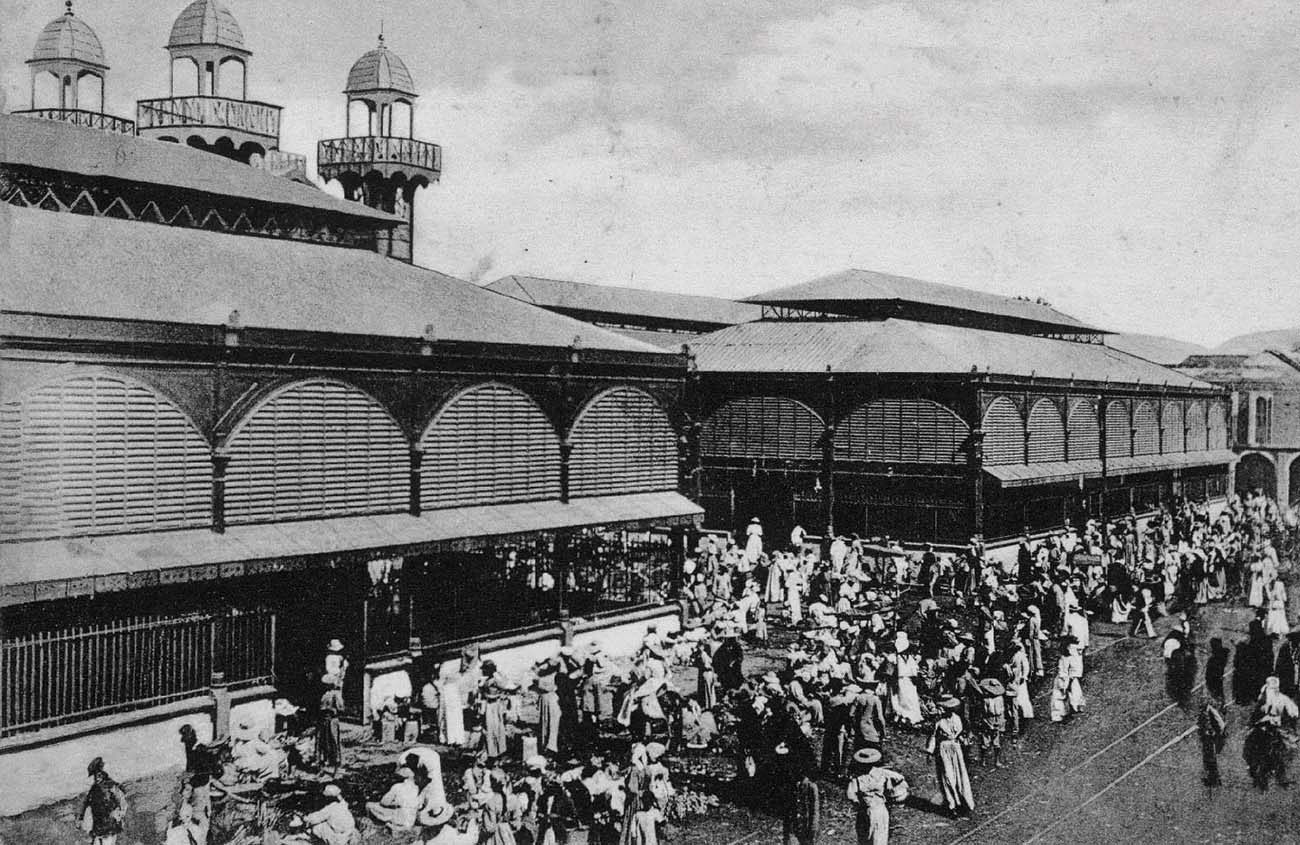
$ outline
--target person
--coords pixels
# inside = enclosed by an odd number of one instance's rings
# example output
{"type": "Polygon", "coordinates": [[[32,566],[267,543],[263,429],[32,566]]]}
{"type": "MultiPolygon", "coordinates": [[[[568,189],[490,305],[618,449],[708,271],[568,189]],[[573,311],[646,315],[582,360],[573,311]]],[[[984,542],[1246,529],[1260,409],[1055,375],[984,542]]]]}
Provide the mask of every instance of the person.
{"type": "Polygon", "coordinates": [[[564,788],[556,774],[548,771],[543,777],[541,793],[537,801],[537,834],[536,841],[541,845],[566,845],[569,840],[569,831],[576,821],[576,813],[573,800],[564,788]]]}
{"type": "Polygon", "coordinates": [[[658,845],[658,826],[666,819],[653,794],[647,791],[641,797],[639,808],[632,815],[629,829],[630,833],[625,838],[628,845],[658,845]]]}
{"type": "Polygon", "coordinates": [[[1227,723],[1217,707],[1213,698],[1207,698],[1201,712],[1198,723],[1203,765],[1203,783],[1208,787],[1216,787],[1222,785],[1218,764],[1218,756],[1222,751],[1226,740],[1227,730],[1227,723]]]}
{"type": "Polygon", "coordinates": [[[481,667],[483,681],[479,694],[484,723],[484,739],[489,760],[495,761],[507,752],[506,715],[508,708],[508,695],[518,688],[498,673],[495,662],[491,660],[484,660],[481,667]]]}
{"type": "Polygon", "coordinates": [[[407,767],[423,778],[425,784],[418,793],[417,819],[435,814],[447,803],[442,773],[441,756],[437,750],[427,745],[419,745],[406,750],[398,758],[398,763],[407,767]]]}
{"type": "Polygon", "coordinates": [[[261,733],[249,717],[240,720],[232,735],[231,756],[235,770],[241,780],[262,782],[276,776],[285,761],[285,754],[262,737],[261,733]]]}
{"type": "Polygon", "coordinates": [[[879,765],[883,755],[877,749],[863,748],[855,753],[853,759],[857,773],[849,782],[846,791],[847,800],[856,808],[856,829],[858,845],[889,845],[889,821],[888,804],[906,801],[908,789],[907,780],[899,773],[879,765]]]}
{"type": "Polygon", "coordinates": [[[1002,683],[995,678],[990,677],[980,681],[976,686],[980,698],[978,732],[980,752],[980,765],[985,766],[987,753],[992,752],[994,768],[1001,768],[1001,756],[1002,736],[1006,728],[1006,715],[1005,688],[1002,683]]]}
{"type": "Polygon", "coordinates": [[[893,663],[893,691],[891,697],[891,704],[895,717],[900,723],[910,726],[919,725],[922,721],[919,697],[914,679],[920,673],[920,658],[911,648],[910,640],[906,632],[900,630],[896,635],[894,644],[895,652],[893,663]]]}
{"type": "Polygon", "coordinates": [[[744,557],[751,566],[758,563],[762,555],[763,549],[763,529],[759,519],[756,515],[751,520],[746,530],[746,544],[744,557]]]}
{"type": "Polygon", "coordinates": [[[1128,637],[1136,637],[1139,630],[1144,628],[1148,639],[1157,638],[1152,617],[1155,601],[1154,596],[1149,588],[1142,587],[1133,603],[1131,622],[1128,633],[1128,637]]]}
{"type": "Polygon", "coordinates": [[[1023,734],[1026,720],[1034,719],[1035,713],[1030,695],[1028,682],[1030,669],[1023,641],[1014,639],[1011,646],[1012,650],[1004,666],[1004,670],[1006,678],[1007,700],[1006,704],[1009,717],[1009,726],[1015,742],[1023,734]]]}
{"type": "Polygon", "coordinates": [[[399,781],[392,786],[378,802],[368,802],[366,806],[367,814],[378,823],[387,827],[391,830],[408,830],[414,827],[419,804],[419,792],[414,781],[415,774],[409,767],[403,766],[395,771],[399,781]]]}
{"type": "Polygon", "coordinates": [[[653,800],[653,794],[649,792],[650,779],[646,746],[639,742],[632,745],[630,751],[630,765],[625,777],[623,788],[623,821],[620,837],[620,845],[633,845],[638,815],[647,800],[653,800]]]}
{"type": "Polygon", "coordinates": [[[969,814],[974,808],[973,794],[960,739],[963,732],[963,725],[958,711],[962,706],[960,700],[953,696],[948,696],[938,702],[944,714],[936,723],[926,750],[934,758],[937,778],[945,806],[951,815],[969,814]]]}
{"type": "Polygon", "coordinates": [[[325,785],[322,794],[328,801],[323,807],[304,816],[303,820],[312,842],[324,845],[351,845],[357,833],[357,825],[339,786],[333,783],[325,785]]]}
{"type": "Polygon", "coordinates": [[[422,735],[425,731],[432,741],[439,741],[441,737],[441,718],[442,710],[441,695],[436,674],[430,673],[419,690],[420,726],[422,735]]]}
{"type": "Polygon", "coordinates": [[[343,763],[342,732],[340,718],[345,706],[340,687],[328,686],[322,695],[320,700],[317,730],[317,755],[319,767],[331,777],[336,776],[343,763]]]}
{"type": "Polygon", "coordinates": [[[851,714],[852,724],[855,730],[855,749],[864,747],[873,748],[883,751],[887,730],[882,701],[870,684],[861,692],[851,704],[852,709],[851,714]]]}
{"type": "Polygon", "coordinates": [[[468,840],[454,823],[455,819],[455,810],[450,804],[444,804],[439,810],[429,814],[423,814],[417,819],[422,831],[420,841],[423,845],[459,845],[463,842],[467,845],[477,845],[477,830],[472,840],[468,840]]]}
{"type": "Polygon", "coordinates": [[[499,769],[494,769],[489,772],[488,791],[476,795],[474,803],[478,804],[480,812],[480,822],[484,845],[515,845],[516,841],[515,831],[516,827],[511,802],[507,796],[506,779],[505,773],[499,769]]]}
{"type": "Polygon", "coordinates": [[[791,845],[792,841],[805,845],[815,842],[820,824],[820,794],[817,785],[810,777],[815,761],[810,747],[803,753],[793,753],[790,743],[784,740],[775,746],[773,761],[773,777],[774,797],[781,811],[784,845],[791,845]]]}
{"type": "Polygon", "coordinates": [[[1290,632],[1286,609],[1287,601],[1287,593],[1285,585],[1281,579],[1275,576],[1265,589],[1263,598],[1266,615],[1264,623],[1265,633],[1271,636],[1286,637],[1290,632]]]}
{"type": "Polygon", "coordinates": [[[462,775],[462,790],[468,797],[487,789],[488,781],[487,755],[486,751],[481,750],[476,752],[469,766],[462,775]]]}
{"type": "Polygon", "coordinates": [[[344,653],[344,646],[340,639],[334,638],[328,643],[324,660],[324,674],[321,682],[327,686],[342,689],[344,684],[349,665],[344,653]]]}
{"type": "Polygon", "coordinates": [[[96,757],[87,765],[87,775],[92,778],[92,784],[84,800],[82,810],[82,830],[89,835],[91,845],[116,845],[123,828],[128,803],[123,789],[108,774],[102,757],[96,757]]]}
{"type": "Polygon", "coordinates": [[[537,731],[540,749],[551,754],[557,754],[559,750],[560,738],[561,708],[557,685],[556,672],[543,669],[533,684],[533,689],[537,694],[537,703],[539,718],[537,731]]]}
{"type": "Polygon", "coordinates": [[[791,549],[796,555],[802,552],[804,543],[806,536],[806,531],[801,525],[796,524],[792,530],[790,536],[791,549]]]}
{"type": "Polygon", "coordinates": [[[719,734],[716,719],[711,711],[702,707],[700,701],[694,697],[688,697],[685,702],[685,706],[682,712],[682,738],[688,748],[699,749],[707,748],[719,734]]]}
{"type": "Polygon", "coordinates": [[[187,802],[183,802],[178,806],[176,815],[167,829],[163,845],[206,845],[208,838],[209,828],[206,822],[195,817],[193,806],[187,802]]]}

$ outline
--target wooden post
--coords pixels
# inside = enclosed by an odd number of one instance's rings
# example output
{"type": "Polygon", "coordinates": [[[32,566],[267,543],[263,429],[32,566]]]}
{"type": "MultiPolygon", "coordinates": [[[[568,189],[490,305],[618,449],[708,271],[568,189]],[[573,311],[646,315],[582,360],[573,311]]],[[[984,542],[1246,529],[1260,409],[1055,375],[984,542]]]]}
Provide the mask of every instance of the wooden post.
{"type": "Polygon", "coordinates": [[[821,469],[822,497],[821,504],[827,542],[835,535],[835,439],[837,418],[836,407],[835,378],[828,363],[826,368],[825,387],[825,398],[823,414],[824,424],[822,439],[822,465],[821,469]]]}
{"type": "Polygon", "coordinates": [[[230,459],[229,455],[215,452],[212,456],[212,530],[216,533],[224,533],[226,526],[225,508],[226,500],[226,473],[230,459]]]}
{"type": "Polygon", "coordinates": [[[424,455],[423,449],[414,446],[409,453],[409,514],[417,517],[422,514],[422,463],[424,455]]]}

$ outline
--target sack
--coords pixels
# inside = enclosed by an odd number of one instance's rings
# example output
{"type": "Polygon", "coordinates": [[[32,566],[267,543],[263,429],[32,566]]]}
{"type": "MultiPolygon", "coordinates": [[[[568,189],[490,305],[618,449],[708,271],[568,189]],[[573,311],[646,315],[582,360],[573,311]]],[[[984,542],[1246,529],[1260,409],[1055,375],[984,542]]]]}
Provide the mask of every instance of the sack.
{"type": "Polygon", "coordinates": [[[81,830],[88,835],[92,831],[94,823],[93,813],[90,807],[86,806],[83,811],[80,823],[81,830]]]}
{"type": "Polygon", "coordinates": [[[894,803],[903,803],[909,798],[909,790],[907,781],[900,779],[890,788],[887,796],[888,800],[894,803]]]}

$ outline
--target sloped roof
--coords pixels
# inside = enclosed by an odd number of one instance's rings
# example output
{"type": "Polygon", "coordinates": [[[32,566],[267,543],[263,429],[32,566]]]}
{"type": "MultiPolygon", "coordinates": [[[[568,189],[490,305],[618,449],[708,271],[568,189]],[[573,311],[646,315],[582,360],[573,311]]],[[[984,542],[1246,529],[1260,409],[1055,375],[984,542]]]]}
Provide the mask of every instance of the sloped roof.
{"type": "Polygon", "coordinates": [[[1189,356],[1209,352],[1206,348],[1197,344],[1173,338],[1155,335],[1131,333],[1118,333],[1107,336],[1106,343],[1111,347],[1165,366],[1173,367],[1179,364],[1189,356]]]}
{"type": "Polygon", "coordinates": [[[205,45],[219,45],[239,51],[247,52],[241,27],[230,11],[215,0],[195,0],[182,10],[173,23],[167,47],[205,45]]]}
{"type": "Polygon", "coordinates": [[[354,63],[349,72],[345,93],[351,93],[380,90],[389,90],[414,96],[416,92],[410,73],[402,60],[381,42],[378,47],[365,53],[354,63]]]}
{"type": "Polygon", "coordinates": [[[489,284],[489,289],[544,307],[659,320],[721,326],[756,320],[761,316],[761,307],[716,297],[671,293],[634,288],[592,284],[516,275],[510,275],[489,284]]]}
{"type": "Polygon", "coordinates": [[[1227,384],[1245,382],[1287,384],[1294,386],[1300,384],[1300,365],[1283,352],[1265,351],[1252,354],[1214,354],[1192,355],[1177,366],[1178,370],[1189,376],[1217,384],[1227,384]]]}
{"type": "Polygon", "coordinates": [[[32,62],[71,60],[104,69],[108,67],[103,47],[97,35],[91,27],[73,14],[69,4],[68,11],[45,26],[38,36],[31,59],[32,62]]]}
{"type": "Polygon", "coordinates": [[[691,344],[701,372],[824,373],[828,365],[838,373],[940,374],[987,373],[998,375],[1119,383],[1167,384],[1172,387],[1209,387],[1205,383],[1104,345],[897,319],[873,321],[761,321],[729,327],[695,339],[691,344]]]}
{"type": "Polygon", "coordinates": [[[237,309],[244,327],[420,338],[429,324],[437,340],[567,347],[579,335],[585,348],[635,352],[660,352],[655,348],[578,321],[528,305],[449,276],[382,257],[373,252],[23,208],[0,204],[0,244],[4,245],[5,284],[0,285],[0,310],[30,313],[219,326],[237,309]]]}
{"type": "Polygon", "coordinates": [[[799,284],[784,287],[746,298],[744,302],[768,304],[845,314],[866,315],[888,303],[905,303],[946,309],[1056,327],[1062,330],[1088,332],[1101,332],[1050,306],[1031,301],[987,293],[971,289],[860,269],[850,269],[799,284]]]}
{"type": "Polygon", "coordinates": [[[307,208],[392,225],[400,221],[395,217],[358,203],[336,198],[315,187],[298,183],[223,157],[185,145],[81,128],[68,123],[13,115],[0,115],[0,163],[21,165],[83,175],[159,186],[162,190],[184,189],[266,203],[307,208]]]}

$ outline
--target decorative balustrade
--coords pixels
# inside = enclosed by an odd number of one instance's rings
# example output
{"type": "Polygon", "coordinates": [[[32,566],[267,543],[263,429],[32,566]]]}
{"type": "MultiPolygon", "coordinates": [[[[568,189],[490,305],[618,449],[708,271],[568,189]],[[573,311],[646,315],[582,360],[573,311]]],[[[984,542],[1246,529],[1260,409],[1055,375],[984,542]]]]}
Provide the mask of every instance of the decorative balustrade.
{"type": "Polygon", "coordinates": [[[79,109],[57,108],[42,108],[12,112],[14,114],[48,120],[58,121],[115,134],[134,135],[137,127],[133,121],[100,112],[79,109]]]}
{"type": "Polygon", "coordinates": [[[271,146],[278,146],[281,108],[272,104],[211,96],[187,96],[137,101],[137,126],[141,132],[174,128],[216,128],[237,131],[272,140],[271,146]]]}
{"type": "Polygon", "coordinates": [[[409,138],[378,136],[358,136],[319,141],[317,159],[318,168],[346,169],[353,166],[380,164],[397,165],[437,173],[441,171],[441,147],[436,144],[409,138]]]}

